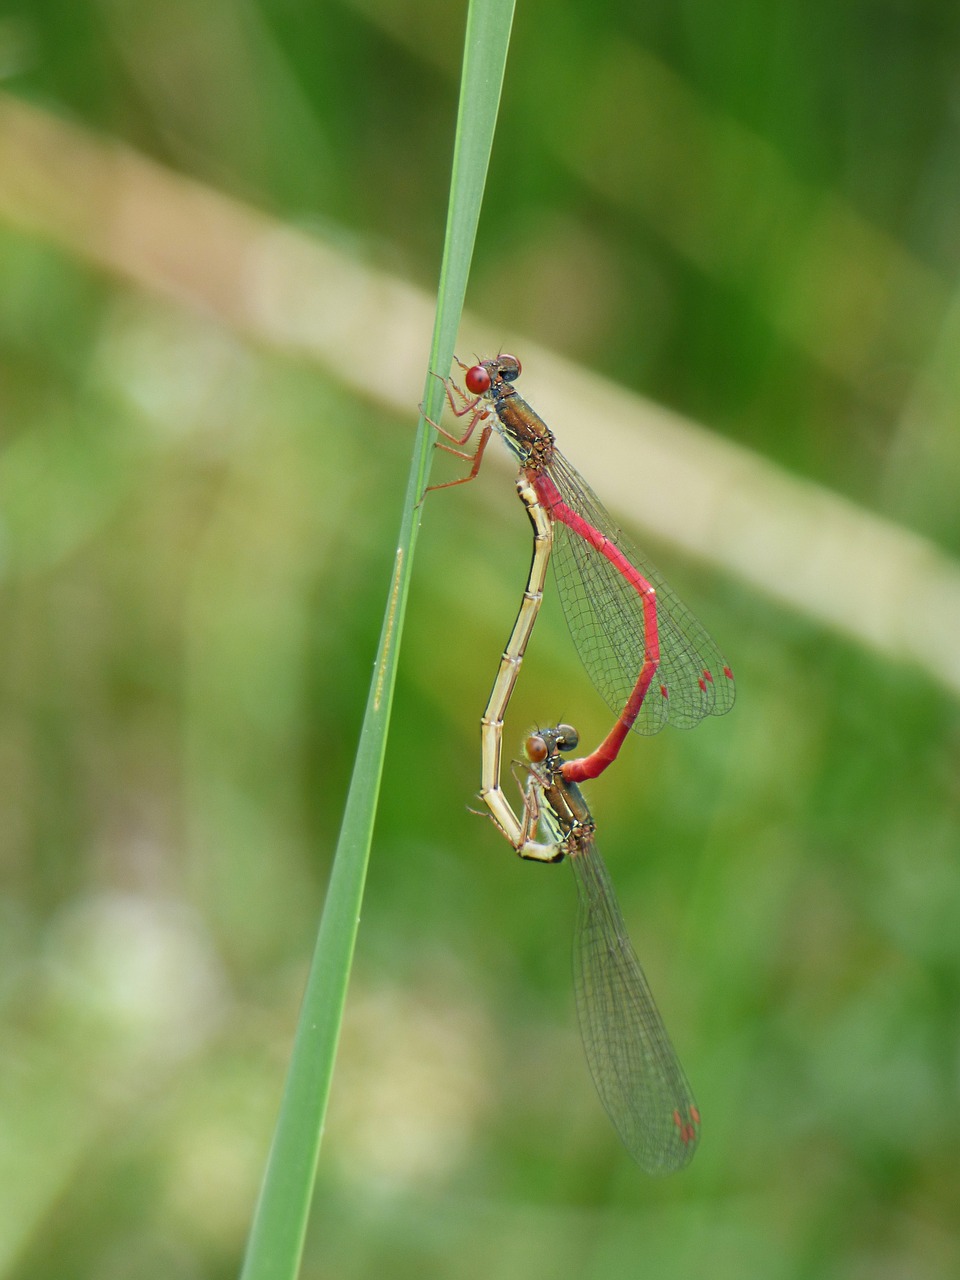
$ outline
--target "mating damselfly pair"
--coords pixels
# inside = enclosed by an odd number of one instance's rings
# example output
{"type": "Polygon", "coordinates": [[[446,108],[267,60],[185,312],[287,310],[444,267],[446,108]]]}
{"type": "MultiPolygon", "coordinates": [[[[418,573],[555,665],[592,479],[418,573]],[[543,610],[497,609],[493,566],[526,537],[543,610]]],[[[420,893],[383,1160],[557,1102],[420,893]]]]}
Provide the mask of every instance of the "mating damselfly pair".
{"type": "Polygon", "coordinates": [[[700,1114],[626,930],[609,875],[596,846],[594,821],[578,784],[601,776],[616,760],[630,730],[651,735],[668,723],[686,728],[731,709],[735,694],[732,672],[711,637],[650,564],[634,550],[577,471],[556,448],[552,431],[516,390],[520,360],[505,353],[469,366],[461,364],[466,390],[446,380],[446,398],[455,416],[468,419],[460,436],[431,423],[450,442],[439,446],[471,463],[469,474],[434,488],[446,488],[476,478],[492,432],[499,433],[519,463],[517,489],[534,531],[533,554],[521,605],[481,721],[481,795],[497,827],[521,857],[546,862],[569,861],[577,883],[579,903],[574,952],[577,1009],[586,1056],[599,1095],[628,1151],[644,1169],[655,1173],[679,1170],[691,1160],[699,1139],[700,1114]],[[617,717],[609,734],[592,753],[567,759],[578,746],[577,732],[567,724],[539,730],[527,737],[518,815],[500,784],[504,721],[539,610],[550,561],[568,623],[588,674],[617,717]],[[463,448],[480,428],[478,443],[472,454],[463,448]]]}

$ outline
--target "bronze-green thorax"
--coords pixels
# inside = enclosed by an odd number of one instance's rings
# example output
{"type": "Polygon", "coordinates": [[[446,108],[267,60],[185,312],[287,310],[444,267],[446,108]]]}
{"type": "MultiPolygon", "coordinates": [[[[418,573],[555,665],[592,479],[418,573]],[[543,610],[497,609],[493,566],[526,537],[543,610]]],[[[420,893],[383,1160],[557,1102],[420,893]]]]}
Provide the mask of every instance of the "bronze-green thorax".
{"type": "Polygon", "coordinates": [[[504,439],[515,454],[523,467],[531,471],[540,472],[551,464],[554,454],[554,436],[545,422],[510,384],[498,376],[493,382],[489,392],[494,410],[501,426],[504,439]]]}

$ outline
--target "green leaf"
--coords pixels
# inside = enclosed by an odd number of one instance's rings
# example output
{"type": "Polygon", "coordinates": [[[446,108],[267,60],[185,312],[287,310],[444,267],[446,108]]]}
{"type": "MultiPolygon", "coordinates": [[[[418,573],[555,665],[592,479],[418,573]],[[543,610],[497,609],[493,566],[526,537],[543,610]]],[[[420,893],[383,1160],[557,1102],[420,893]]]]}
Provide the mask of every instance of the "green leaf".
{"type": "MultiPolygon", "coordinates": [[[[434,434],[421,414],[415,441],[392,577],[388,588],[382,632],[344,816],[275,1133],[248,1242],[242,1280],[288,1280],[298,1274],[354,948],[380,786],[400,642],[419,523],[419,502],[426,484],[434,434]]],[[[491,153],[515,0],[474,0],[469,6],[447,225],[429,368],[445,375],[451,366],[491,153]]],[[[427,374],[424,395],[425,414],[436,421],[442,408],[443,387],[438,379],[427,374]]]]}

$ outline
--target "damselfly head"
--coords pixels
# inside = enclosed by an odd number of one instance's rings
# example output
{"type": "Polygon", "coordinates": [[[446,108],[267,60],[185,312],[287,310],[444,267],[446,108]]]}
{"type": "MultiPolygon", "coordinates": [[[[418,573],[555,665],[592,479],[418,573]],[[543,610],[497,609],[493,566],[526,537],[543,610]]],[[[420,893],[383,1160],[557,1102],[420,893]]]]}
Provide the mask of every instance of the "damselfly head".
{"type": "Polygon", "coordinates": [[[503,352],[491,360],[479,362],[465,371],[465,383],[468,390],[474,395],[483,395],[497,382],[511,383],[521,374],[521,362],[514,356],[503,352]]]}
{"type": "Polygon", "coordinates": [[[524,745],[524,751],[527,758],[532,764],[538,764],[559,753],[573,750],[578,746],[579,738],[577,730],[570,725],[562,724],[554,728],[544,729],[528,737],[524,745]]]}

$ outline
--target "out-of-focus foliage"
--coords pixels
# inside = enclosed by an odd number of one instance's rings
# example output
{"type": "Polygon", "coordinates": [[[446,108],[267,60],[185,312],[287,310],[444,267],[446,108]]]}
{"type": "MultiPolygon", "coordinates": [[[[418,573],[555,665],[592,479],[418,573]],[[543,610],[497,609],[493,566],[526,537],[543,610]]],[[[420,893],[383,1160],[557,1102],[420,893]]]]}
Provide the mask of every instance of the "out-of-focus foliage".
{"type": "MultiPolygon", "coordinates": [[[[567,869],[522,865],[467,807],[478,780],[477,722],[520,594],[530,536],[509,484],[486,472],[477,485],[427,500],[378,828],[306,1266],[309,1275],[351,1277],[951,1277],[957,1274],[960,1116],[960,718],[950,694],[654,547],[657,559],[735,664],[740,698],[730,717],[629,747],[590,797],[627,920],[704,1112],[702,1150],[682,1178],[651,1183],[624,1157],[591,1089],[574,1026],[569,957],[574,892],[567,869]]],[[[36,1279],[235,1275],[271,1129],[360,722],[389,577],[414,419],[387,420],[320,371],[270,357],[216,323],[113,283],[22,229],[0,226],[0,859],[0,1071],[5,1157],[0,1165],[0,1273],[36,1279]]],[[[616,4],[520,6],[470,301],[487,320],[535,338],[960,552],[954,283],[960,263],[956,7],[949,4],[616,4]]],[[[438,267],[463,17],[450,5],[51,2],[10,6],[0,21],[0,65],[7,89],[431,287],[438,267]]],[[[607,722],[549,602],[518,691],[510,741],[539,719],[572,718],[591,741],[607,722]]],[[[890,581],[909,620],[911,583],[890,581]]],[[[657,476],[637,476],[637,505],[657,476]]]]}

